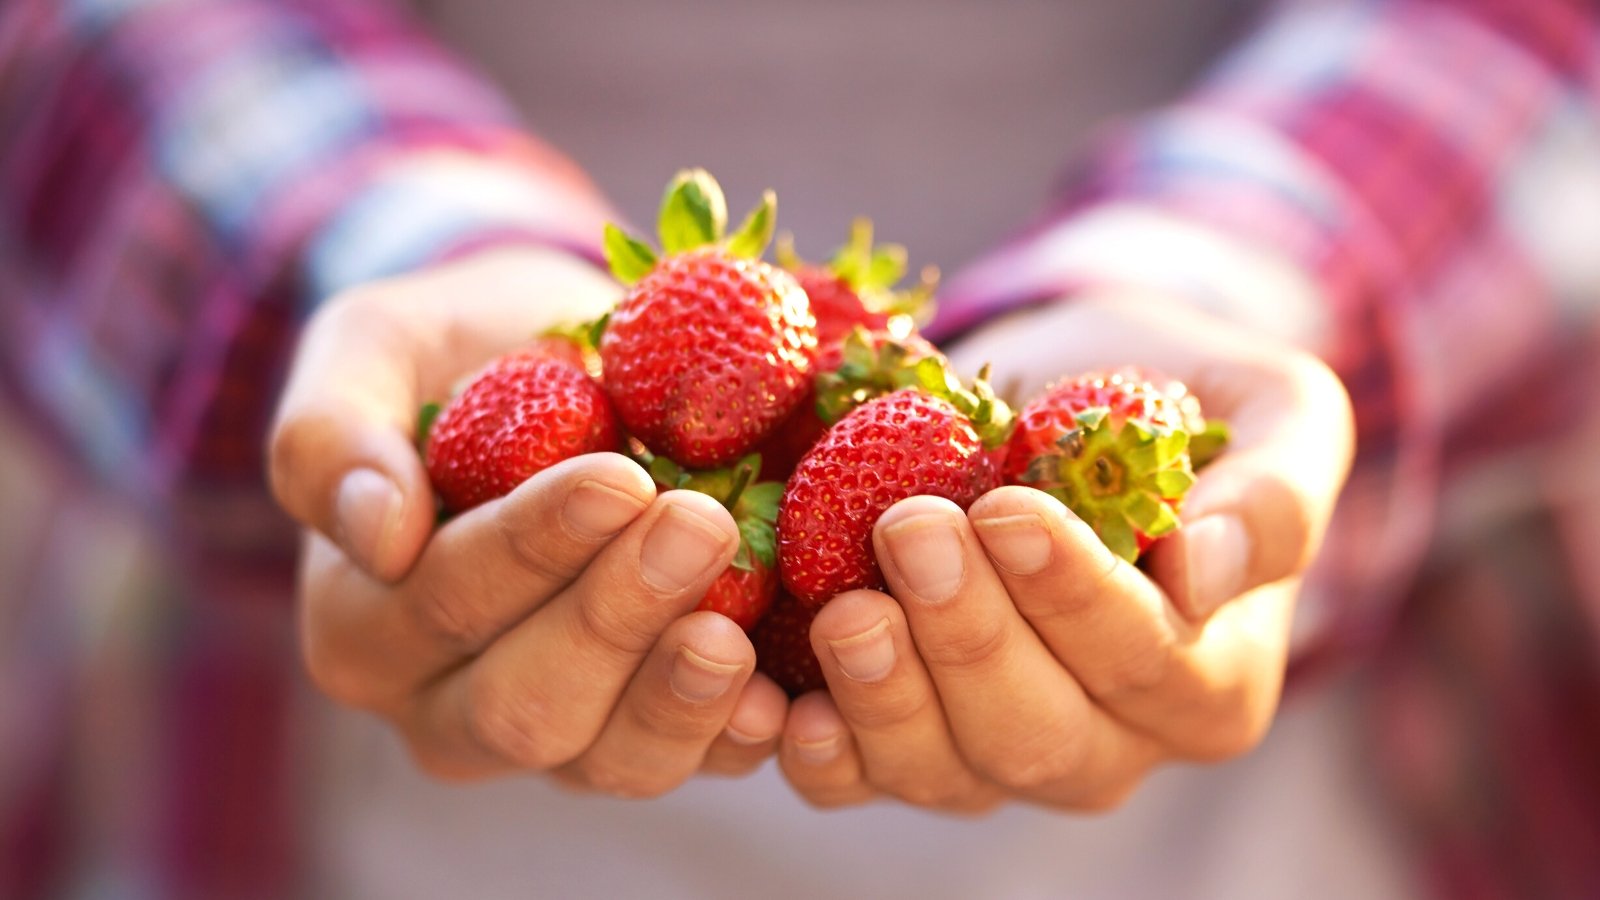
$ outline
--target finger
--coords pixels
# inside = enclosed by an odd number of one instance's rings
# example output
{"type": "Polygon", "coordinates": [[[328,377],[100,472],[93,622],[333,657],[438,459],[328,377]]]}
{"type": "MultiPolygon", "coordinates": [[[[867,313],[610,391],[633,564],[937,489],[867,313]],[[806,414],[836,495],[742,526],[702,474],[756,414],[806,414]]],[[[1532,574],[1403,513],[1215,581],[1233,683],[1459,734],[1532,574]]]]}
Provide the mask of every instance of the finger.
{"type": "Polygon", "coordinates": [[[325,307],[307,327],[268,442],[268,476],[277,501],[294,518],[332,539],[365,569],[386,580],[395,580],[408,569],[431,529],[434,513],[433,493],[412,439],[420,400],[416,393],[415,353],[406,330],[396,319],[400,311],[354,300],[325,307]]]}
{"type": "Polygon", "coordinates": [[[764,674],[756,673],[746,683],[735,705],[723,734],[719,735],[706,754],[703,770],[709,773],[727,776],[741,776],[751,773],[775,753],[783,731],[789,704],[787,696],[779,686],[764,674]]]}
{"type": "Polygon", "coordinates": [[[404,583],[395,587],[375,580],[332,549],[326,540],[312,541],[301,584],[303,648],[314,680],[338,700],[369,708],[400,699],[447,668],[476,653],[571,583],[612,539],[647,509],[656,492],[651,479],[634,462],[616,454],[593,454],[567,460],[532,477],[506,497],[471,510],[439,530],[404,583]]]}
{"type": "Polygon", "coordinates": [[[917,651],[928,668],[962,755],[984,776],[1015,794],[1067,806],[1086,804],[1109,788],[1137,780],[1161,755],[1155,742],[1122,726],[1090,700],[1080,685],[1040,641],[1016,609],[960,508],[944,498],[921,496],[899,502],[881,517],[873,534],[878,557],[890,589],[903,605],[917,651]]]}
{"type": "Polygon", "coordinates": [[[643,798],[659,796],[679,786],[700,768],[713,741],[723,733],[742,688],[754,670],[754,651],[742,630],[724,615],[699,611],[674,622],[662,635],[651,655],[641,667],[593,745],[568,767],[593,788],[614,796],[643,798]]]}
{"type": "Polygon", "coordinates": [[[585,263],[553,250],[522,250],[483,254],[418,275],[358,289],[327,302],[306,326],[268,441],[268,471],[274,494],[288,514],[334,540],[364,568],[385,580],[395,580],[410,567],[432,527],[434,500],[413,442],[420,404],[445,397],[450,382],[562,320],[598,314],[615,295],[615,286],[585,263]]]}
{"type": "Polygon", "coordinates": [[[1354,442],[1349,400],[1337,377],[1313,356],[1237,328],[1162,296],[1121,293],[1082,297],[1023,316],[999,320],[951,351],[952,359],[966,366],[1002,357],[1015,377],[1013,396],[1028,397],[1068,372],[1133,365],[1145,365],[1181,379],[1194,391],[1209,417],[1225,421],[1232,432],[1231,446],[1204,471],[1184,502],[1183,529],[1155,546],[1149,566],[1183,614],[1199,622],[1231,597],[1302,571],[1317,547],[1348,468],[1354,442]],[[1029,337],[1040,332],[1059,336],[1059,340],[1041,341],[1029,337]]]}
{"type": "Polygon", "coordinates": [[[791,785],[808,804],[825,809],[857,805],[873,800],[878,794],[867,781],[848,726],[826,692],[814,691],[797,698],[792,704],[779,751],[780,768],[791,785]]]}
{"type": "Polygon", "coordinates": [[[593,742],[639,665],[669,624],[695,607],[712,581],[729,565],[739,543],[738,531],[726,510],[710,497],[687,490],[662,494],[647,512],[610,543],[576,582],[540,610],[497,640],[476,660],[427,689],[418,701],[419,734],[433,736],[444,754],[483,761],[500,761],[520,769],[545,770],[574,760],[593,742]]]}
{"type": "Polygon", "coordinates": [[[976,811],[993,805],[999,793],[973,773],[957,748],[934,684],[918,657],[902,609],[892,598],[875,591],[852,591],[834,598],[818,614],[812,625],[812,640],[838,712],[851,729],[865,778],[876,789],[919,807],[956,811],[976,811]]]}
{"type": "Polygon", "coordinates": [[[1289,356],[1259,365],[1217,369],[1195,389],[1212,391],[1223,400],[1217,414],[1228,418],[1233,439],[1227,451],[1204,470],[1184,501],[1181,529],[1152,548],[1150,570],[1166,589],[1177,608],[1193,621],[1201,621],[1238,594],[1302,573],[1316,552],[1349,468],[1353,447],[1353,427],[1348,397],[1334,374],[1309,357],[1289,356]]]}
{"type": "Polygon", "coordinates": [[[1280,592],[1269,599],[1251,594],[1232,603],[1202,628],[1178,615],[1156,584],[1108,550],[1089,527],[1053,498],[1026,487],[1005,487],[981,497],[968,512],[972,527],[1018,613],[1102,709],[1184,757],[1211,759],[1235,755],[1254,744],[1272,721],[1287,647],[1289,604],[1280,592]]]}

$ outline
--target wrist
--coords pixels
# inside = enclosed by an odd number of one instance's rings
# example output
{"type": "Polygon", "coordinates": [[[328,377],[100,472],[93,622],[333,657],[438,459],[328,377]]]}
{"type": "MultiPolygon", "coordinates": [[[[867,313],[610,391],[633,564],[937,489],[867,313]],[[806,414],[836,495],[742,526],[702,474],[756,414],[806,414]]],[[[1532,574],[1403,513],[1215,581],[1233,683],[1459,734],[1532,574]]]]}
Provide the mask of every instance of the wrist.
{"type": "Polygon", "coordinates": [[[387,160],[354,189],[308,238],[301,252],[301,279],[311,303],[360,284],[441,265],[499,248],[542,248],[575,261],[600,264],[599,240],[604,221],[615,216],[576,170],[551,166],[515,147],[486,149],[418,148],[387,160]]]}
{"type": "Polygon", "coordinates": [[[949,324],[962,331],[1004,312],[1099,296],[1126,303],[1142,298],[1186,305],[1256,332],[1312,349],[1325,329],[1326,308],[1313,279],[1290,261],[1218,230],[1156,208],[1127,203],[1114,203],[1079,211],[1038,228],[973,265],[952,280],[941,301],[952,308],[949,324]]]}

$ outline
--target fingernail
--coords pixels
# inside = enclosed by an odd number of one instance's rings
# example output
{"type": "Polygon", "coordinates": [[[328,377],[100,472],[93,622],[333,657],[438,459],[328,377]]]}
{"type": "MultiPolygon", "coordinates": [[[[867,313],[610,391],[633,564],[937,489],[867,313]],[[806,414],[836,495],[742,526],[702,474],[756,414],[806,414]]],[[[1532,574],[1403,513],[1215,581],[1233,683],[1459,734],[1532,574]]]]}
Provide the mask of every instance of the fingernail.
{"type": "Polygon", "coordinates": [[[1215,515],[1202,518],[1183,527],[1185,553],[1184,562],[1191,615],[1201,619],[1207,617],[1242,589],[1250,555],[1249,537],[1242,521],[1234,515],[1215,515]]]}
{"type": "Polygon", "coordinates": [[[888,527],[885,532],[886,541],[895,566],[909,589],[921,600],[928,603],[942,603],[952,598],[961,586],[964,576],[964,549],[962,540],[949,514],[929,513],[911,517],[888,527]]]}
{"type": "Polygon", "coordinates": [[[563,506],[562,515],[569,528],[581,537],[596,540],[614,535],[634,520],[647,504],[636,496],[594,480],[585,480],[575,487],[563,506]]]}
{"type": "Polygon", "coordinates": [[[760,737],[749,734],[735,727],[731,722],[724,730],[726,737],[735,743],[746,746],[752,746],[761,744],[771,740],[771,737],[760,737]]]}
{"type": "Polygon", "coordinates": [[[674,662],[669,677],[669,684],[674,693],[690,703],[705,703],[720,697],[728,690],[741,667],[735,664],[717,663],[700,656],[686,647],[681,647],[674,662]]]}
{"type": "Polygon", "coordinates": [[[399,525],[403,499],[399,490],[390,479],[373,469],[362,467],[353,470],[344,476],[337,491],[335,506],[337,538],[347,551],[365,568],[371,570],[386,558],[390,544],[399,525]]]}
{"type": "Polygon", "coordinates": [[[678,504],[667,508],[655,521],[645,539],[640,560],[641,574],[646,583],[660,591],[669,593],[681,591],[705,574],[710,567],[719,561],[729,541],[725,532],[703,517],[678,504]]]}
{"type": "Polygon", "coordinates": [[[975,520],[972,524],[979,535],[988,554],[997,566],[1012,574],[1024,576],[1036,574],[1048,565],[1052,552],[1052,536],[1041,517],[1036,514],[1029,513],[975,520]]]}
{"type": "Polygon", "coordinates": [[[840,668],[846,676],[858,682],[873,683],[883,680],[895,666],[895,652],[888,619],[884,618],[869,629],[851,637],[827,642],[840,668]]]}
{"type": "Polygon", "coordinates": [[[837,757],[840,749],[840,738],[837,735],[817,741],[794,741],[795,754],[804,762],[814,765],[820,765],[828,763],[837,757]]]}

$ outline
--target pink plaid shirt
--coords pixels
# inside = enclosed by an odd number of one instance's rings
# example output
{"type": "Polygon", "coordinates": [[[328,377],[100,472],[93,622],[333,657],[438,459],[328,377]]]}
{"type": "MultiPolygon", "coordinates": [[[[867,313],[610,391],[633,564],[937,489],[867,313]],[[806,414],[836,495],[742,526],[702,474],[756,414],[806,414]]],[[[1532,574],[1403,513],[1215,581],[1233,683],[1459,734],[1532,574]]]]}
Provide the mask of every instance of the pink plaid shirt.
{"type": "MultiPolygon", "coordinates": [[[[356,0],[10,0],[0,19],[0,396],[19,416],[0,436],[26,450],[48,476],[13,478],[6,517],[28,523],[7,555],[12,633],[0,637],[0,733],[30,737],[0,742],[0,897],[102,892],[159,896],[283,896],[295,883],[290,530],[265,501],[258,448],[298,321],[328,292],[491,242],[533,241],[590,255],[607,207],[576,168],[523,132],[494,91],[386,4],[356,0]],[[85,576],[78,554],[118,542],[128,559],[114,587],[85,576]],[[114,510],[138,538],[85,537],[86,511],[114,510]],[[140,595],[136,616],[99,601],[103,591],[140,595]]],[[[1188,97],[1116,132],[1077,169],[1045,216],[950,284],[938,329],[952,336],[1004,311],[1108,283],[1150,286],[1313,347],[1338,370],[1356,401],[1361,456],[1306,598],[1315,610],[1294,661],[1297,684],[1334,663],[1364,662],[1372,687],[1375,740],[1430,884],[1447,896],[1596,896],[1600,880],[1600,668],[1596,664],[1595,564],[1574,505],[1600,499],[1600,483],[1569,478],[1597,445],[1600,281],[1584,279],[1600,228],[1556,178],[1567,159],[1600,150],[1600,7],[1581,0],[1391,0],[1286,5],[1188,97]],[[1296,291],[1243,290],[1229,275],[1233,257],[1283,272],[1296,291]],[[1131,229],[1143,253],[1119,257],[1114,238],[1131,229]],[[1524,503],[1482,504],[1507,482],[1524,503]]]]}

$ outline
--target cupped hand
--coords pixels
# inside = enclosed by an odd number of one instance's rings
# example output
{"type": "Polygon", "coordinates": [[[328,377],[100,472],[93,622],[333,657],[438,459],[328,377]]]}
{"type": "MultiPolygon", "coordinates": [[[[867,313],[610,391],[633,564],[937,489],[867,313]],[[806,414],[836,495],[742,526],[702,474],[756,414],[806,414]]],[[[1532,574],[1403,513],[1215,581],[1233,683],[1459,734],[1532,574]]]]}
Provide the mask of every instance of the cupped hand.
{"type": "Polygon", "coordinates": [[[366,286],[329,302],[307,325],[269,446],[270,477],[279,503],[308,529],[299,590],[303,652],[312,680],[336,701],[375,712],[394,724],[425,771],[451,780],[530,771],[548,772],[566,783],[629,797],[664,793],[699,771],[744,773],[772,753],[787,707],[780,689],[754,671],[754,653],[742,630],[721,615],[693,611],[707,587],[733,557],[740,539],[729,513],[709,497],[681,490],[658,494],[644,470],[616,453],[577,457],[539,473],[511,493],[434,528],[434,501],[413,438],[421,404],[448,396],[452,382],[553,325],[596,317],[615,300],[615,286],[588,265],[550,250],[491,251],[419,274],[366,286]]]}
{"type": "Polygon", "coordinates": [[[1217,761],[1248,752],[1268,730],[1281,689],[1299,577],[1315,554],[1348,470],[1354,436],[1348,400],[1337,378],[1310,355],[1159,298],[1121,295],[1082,298],[997,322],[953,349],[964,371],[994,359],[1002,392],[1027,399],[1059,377],[1131,364],[1154,368],[1188,383],[1209,415],[1229,422],[1233,438],[1226,453],[1201,472],[1182,509],[1183,528],[1151,549],[1148,575],[1108,551],[1091,529],[1051,497],[1026,487],[1005,487],[985,495],[965,513],[946,500],[922,496],[902,501],[882,516],[873,535],[889,592],[857,591],[838,596],[817,616],[810,635],[831,689],[795,700],[778,754],[785,774],[801,795],[818,806],[846,805],[883,797],[947,811],[978,811],[1011,798],[1076,811],[1118,806],[1155,766],[1172,760],[1217,761]]]}

